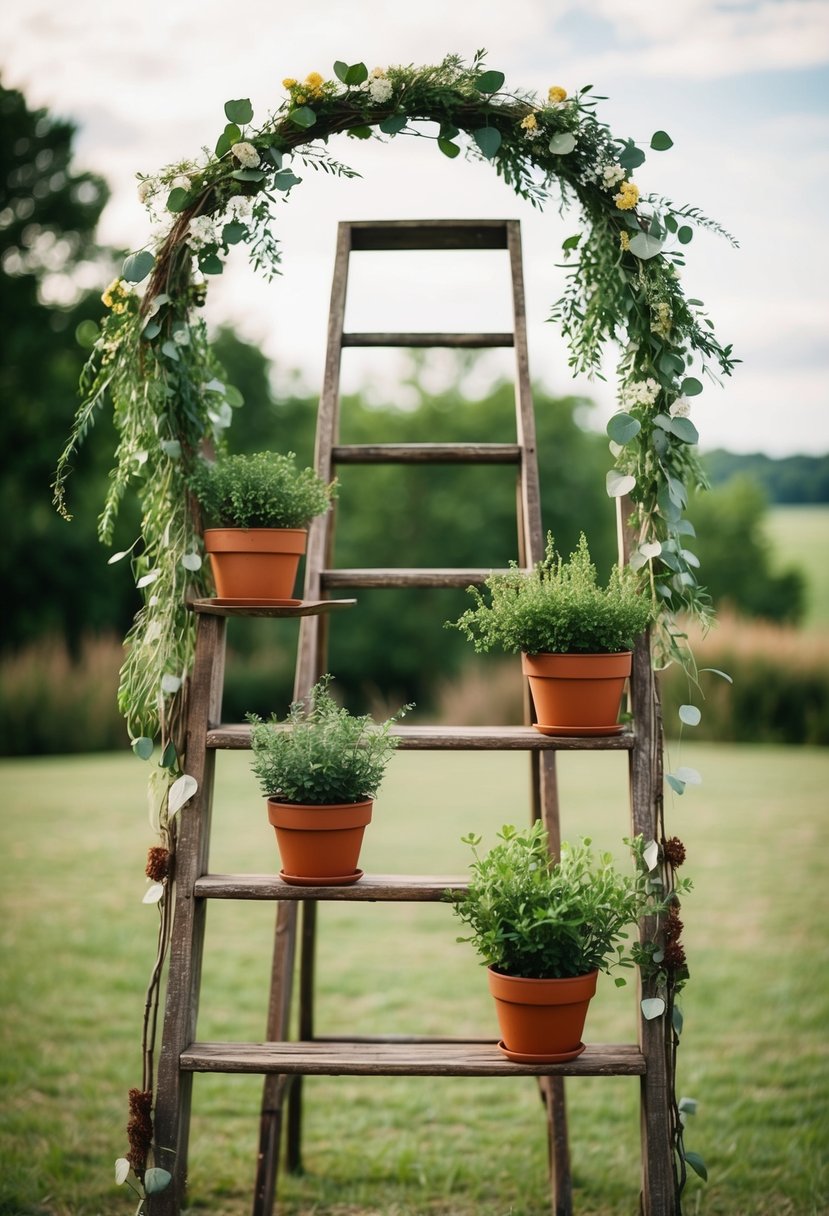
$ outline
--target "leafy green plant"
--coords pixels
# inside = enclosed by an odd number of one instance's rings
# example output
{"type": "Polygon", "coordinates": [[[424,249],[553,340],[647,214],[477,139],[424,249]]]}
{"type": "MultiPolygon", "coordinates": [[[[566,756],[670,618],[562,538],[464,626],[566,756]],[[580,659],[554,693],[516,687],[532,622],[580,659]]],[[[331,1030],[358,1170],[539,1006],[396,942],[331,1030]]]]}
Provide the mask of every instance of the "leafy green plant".
{"type": "Polygon", "coordinates": [[[476,603],[451,625],[460,629],[480,653],[498,647],[510,653],[611,653],[632,649],[636,638],[654,617],[652,601],[638,590],[637,579],[631,569],[614,566],[606,587],[600,587],[584,534],[567,562],[555,552],[553,537],[548,533],[545,557],[528,573],[513,564],[508,572],[491,574],[484,584],[491,598],[489,603],[477,588],[468,588],[476,603]]]}
{"type": "Polygon", "coordinates": [[[293,702],[283,723],[274,716],[268,723],[253,714],[247,715],[252,727],[252,767],[264,795],[293,803],[319,805],[355,802],[375,796],[399,740],[390,733],[393,725],[410,707],[405,707],[382,723],[376,724],[370,715],[352,715],[346,708],[338,706],[330,692],[331,675],[325,675],[313,688],[308,702],[293,702]]]}
{"type": "Polygon", "coordinates": [[[471,834],[463,839],[473,850],[472,878],[466,891],[451,895],[454,911],[471,932],[458,940],[472,943],[485,964],[511,976],[525,978],[570,978],[615,965],[631,967],[635,956],[624,944],[628,928],[646,912],[658,910],[643,860],[644,843],[641,836],[631,842],[638,868],[629,876],[618,874],[608,853],[594,857],[589,837],[576,844],[562,844],[560,862],[553,862],[548,850],[547,834],[540,820],[522,831],[506,824],[498,835],[499,842],[482,858],[476,850],[482,838],[471,834]]]}
{"type": "Polygon", "coordinates": [[[208,519],[217,527],[260,528],[301,528],[328,509],[335,485],[327,485],[312,468],[298,469],[294,453],[260,452],[248,455],[221,455],[214,461],[198,460],[189,481],[208,519]]]}

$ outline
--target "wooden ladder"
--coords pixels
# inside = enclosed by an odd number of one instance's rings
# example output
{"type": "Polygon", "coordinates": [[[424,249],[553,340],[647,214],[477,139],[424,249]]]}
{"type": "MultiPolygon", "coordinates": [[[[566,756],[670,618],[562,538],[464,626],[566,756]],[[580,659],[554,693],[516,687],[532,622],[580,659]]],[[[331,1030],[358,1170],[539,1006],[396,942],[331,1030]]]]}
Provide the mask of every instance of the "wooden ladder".
{"type": "MultiPolygon", "coordinates": [[[[300,1168],[303,1075],[536,1076],[544,1099],[550,1152],[551,1203],[554,1216],[570,1216],[572,1197],[564,1090],[564,1076],[631,1075],[641,1078],[642,1210],[646,1216],[669,1216],[676,1211],[664,1020],[641,1021],[637,1044],[591,1045],[573,1062],[545,1066],[512,1064],[498,1050],[494,1039],[467,1041],[428,1038],[326,1039],[314,1035],[314,958],[318,901],[440,901],[448,888],[464,885],[453,876],[369,875],[348,887],[290,887],[274,875],[210,874],[208,860],[213,773],[216,750],[250,747],[250,728],[220,723],[226,615],[302,616],[294,698],[305,698],[326,667],[329,614],[354,602],[330,598],[332,592],[363,588],[439,588],[481,585],[489,569],[339,569],[334,566],[334,512],[313,522],[309,536],[304,597],[300,607],[229,609],[200,601],[196,655],[190,691],[186,747],[187,769],[199,782],[199,791],[180,814],[176,861],[176,905],[165,1016],[157,1086],[155,1138],[159,1164],[173,1173],[173,1185],[152,1200],[152,1216],[177,1216],[184,1201],[192,1079],[196,1072],[259,1073],[265,1076],[253,1216],[272,1216],[284,1125],[287,1168],[300,1168]],[[211,899],[270,900],[277,904],[270,999],[263,1043],[200,1042],[195,1038],[207,902],[211,899]],[[298,973],[298,1040],[288,1039],[296,969],[298,973]]],[[[534,420],[530,386],[519,223],[513,220],[341,222],[338,232],[324,377],[317,428],[316,470],[327,482],[343,464],[512,464],[517,470],[517,560],[526,568],[541,559],[543,549],[534,420]],[[514,346],[516,359],[515,444],[393,444],[343,445],[339,443],[340,354],[348,346],[487,348],[514,346]],[[344,323],[349,262],[352,251],[506,249],[511,269],[514,329],[511,333],[346,333],[344,323]]],[[[557,750],[625,750],[629,754],[632,832],[658,838],[661,779],[660,724],[646,638],[635,652],[631,691],[634,730],[601,738],[554,738],[531,728],[529,699],[523,727],[397,726],[401,749],[527,751],[531,765],[531,816],[544,820],[553,854],[561,849],[555,761],[557,750]]],[[[619,512],[619,553],[626,560],[627,538],[619,512]]]]}

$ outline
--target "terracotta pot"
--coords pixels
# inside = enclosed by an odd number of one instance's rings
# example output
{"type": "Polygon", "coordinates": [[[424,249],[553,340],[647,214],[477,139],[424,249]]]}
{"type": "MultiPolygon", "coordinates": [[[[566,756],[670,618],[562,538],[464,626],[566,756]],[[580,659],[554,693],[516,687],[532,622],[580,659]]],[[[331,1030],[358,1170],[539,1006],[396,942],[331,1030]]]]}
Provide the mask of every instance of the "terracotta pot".
{"type": "Polygon", "coordinates": [[[292,598],[300,557],[305,553],[308,529],[278,529],[262,528],[244,529],[205,529],[204,536],[205,549],[209,556],[218,598],[230,599],[286,600],[292,598]]]}
{"type": "Polygon", "coordinates": [[[373,800],[345,804],[307,805],[281,802],[269,797],[267,804],[269,821],[274,827],[282,864],[282,879],[292,885],[345,885],[357,881],[363,874],[357,868],[365,827],[371,821],[373,800]]]}
{"type": "Polygon", "coordinates": [[[490,967],[488,971],[489,986],[496,1003],[496,1011],[502,1038],[501,1049],[511,1058],[524,1063],[549,1063],[575,1059],[584,1049],[582,1038],[589,1002],[595,993],[598,970],[583,976],[563,979],[531,979],[512,977],[490,967]]]}
{"type": "Polygon", "coordinates": [[[537,718],[536,729],[546,734],[570,736],[595,735],[619,733],[623,728],[617,721],[625,682],[632,669],[632,651],[610,654],[583,654],[573,655],[551,654],[522,655],[522,670],[528,678],[537,718]]]}

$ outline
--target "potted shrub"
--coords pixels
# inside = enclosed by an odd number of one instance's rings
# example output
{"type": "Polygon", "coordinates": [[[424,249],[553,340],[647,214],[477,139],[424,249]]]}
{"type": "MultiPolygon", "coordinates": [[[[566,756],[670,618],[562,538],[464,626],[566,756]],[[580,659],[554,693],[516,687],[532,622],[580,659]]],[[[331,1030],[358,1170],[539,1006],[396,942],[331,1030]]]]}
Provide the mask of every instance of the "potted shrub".
{"type": "Polygon", "coordinates": [[[274,716],[267,724],[255,715],[247,715],[252,727],[252,767],[267,801],[269,821],[274,827],[282,863],[281,878],[293,885],[345,885],[358,881],[363,873],[357,867],[365,826],[371,821],[374,798],[399,739],[390,733],[394,723],[407,711],[408,706],[379,725],[368,715],[355,716],[335,702],[329,690],[331,676],[325,676],[314,686],[308,702],[293,702],[283,723],[274,716]]]}
{"type": "Polygon", "coordinates": [[[583,532],[577,547],[566,562],[555,551],[552,536],[548,534],[545,557],[530,571],[519,570],[513,562],[509,571],[490,575],[484,585],[490,601],[475,587],[468,588],[477,602],[453,624],[471,640],[479,653],[499,647],[510,653],[522,652],[522,669],[528,677],[537,719],[536,730],[553,735],[599,735],[621,731],[617,721],[625,681],[631,670],[633,644],[653,617],[653,604],[639,592],[633,571],[615,565],[606,586],[600,586],[583,532]]]}
{"type": "Polygon", "coordinates": [[[204,546],[210,558],[217,594],[221,599],[278,601],[292,598],[300,558],[306,549],[308,522],[328,509],[335,486],[326,484],[311,468],[299,469],[294,453],[261,452],[249,455],[220,455],[213,461],[198,459],[189,482],[211,526],[204,531],[204,546]]]}
{"type": "Polygon", "coordinates": [[[454,911],[471,932],[458,940],[471,942],[488,968],[489,988],[495,1000],[504,1054],[521,1063],[551,1063],[576,1058],[583,1050],[582,1035],[589,1002],[596,990],[598,972],[614,965],[633,966],[633,954],[624,943],[628,929],[646,912],[660,910],[655,896],[651,892],[642,856],[644,847],[641,836],[631,843],[638,866],[629,876],[617,872],[608,853],[595,858],[588,838],[575,845],[563,844],[559,863],[550,858],[544,826],[538,821],[522,832],[506,824],[498,835],[499,842],[483,858],[476,852],[480,837],[463,838],[473,849],[472,875],[467,891],[451,893],[454,911]]]}

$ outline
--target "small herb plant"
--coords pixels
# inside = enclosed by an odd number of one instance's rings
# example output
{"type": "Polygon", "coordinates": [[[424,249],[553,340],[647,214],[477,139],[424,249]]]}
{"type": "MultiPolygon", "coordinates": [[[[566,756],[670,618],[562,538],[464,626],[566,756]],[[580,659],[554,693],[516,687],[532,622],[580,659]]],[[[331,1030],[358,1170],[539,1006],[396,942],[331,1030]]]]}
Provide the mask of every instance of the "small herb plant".
{"type": "Polygon", "coordinates": [[[629,650],[653,617],[653,605],[646,595],[638,592],[636,576],[631,569],[614,566],[606,587],[600,587],[584,533],[567,562],[555,552],[552,535],[548,533],[545,557],[529,572],[520,570],[513,562],[510,571],[491,574],[484,583],[490,601],[475,587],[468,588],[476,604],[450,625],[459,629],[481,653],[498,647],[509,653],[522,652],[531,655],[546,653],[612,653],[629,650]]]}
{"type": "Polygon", "coordinates": [[[327,485],[312,468],[298,469],[295,453],[261,452],[249,455],[221,455],[213,462],[197,461],[190,480],[190,485],[211,524],[217,527],[258,528],[304,528],[313,518],[327,511],[334,491],[334,484],[327,485]]]}
{"type": "Polygon", "coordinates": [[[522,832],[506,824],[498,835],[499,842],[482,858],[477,850],[481,838],[472,834],[463,839],[473,850],[472,877],[467,891],[452,894],[453,909],[471,933],[457,940],[472,943],[485,964],[513,977],[551,979],[581,976],[597,969],[607,971],[613,966],[632,967],[635,952],[624,944],[628,929],[646,912],[660,911],[643,860],[644,843],[641,836],[630,842],[637,865],[632,875],[618,874],[608,853],[594,857],[589,837],[574,845],[563,843],[560,862],[554,862],[548,851],[547,834],[540,820],[522,832]]]}
{"type": "Polygon", "coordinates": [[[329,690],[331,675],[325,675],[313,688],[308,702],[293,702],[283,723],[274,716],[267,724],[254,714],[247,715],[252,727],[252,768],[266,797],[299,804],[321,805],[357,802],[375,796],[399,739],[390,733],[393,725],[411,706],[406,706],[379,725],[368,715],[355,716],[335,702],[329,690]]]}

